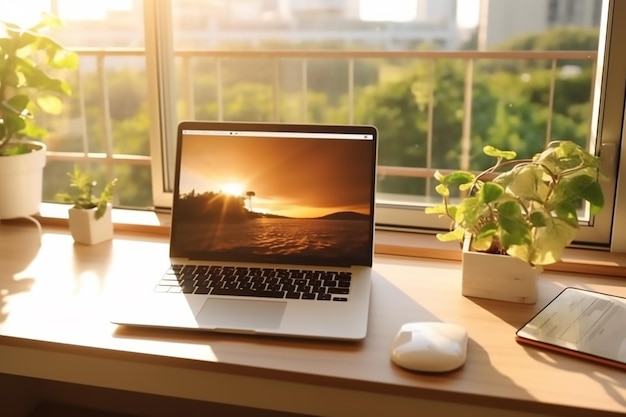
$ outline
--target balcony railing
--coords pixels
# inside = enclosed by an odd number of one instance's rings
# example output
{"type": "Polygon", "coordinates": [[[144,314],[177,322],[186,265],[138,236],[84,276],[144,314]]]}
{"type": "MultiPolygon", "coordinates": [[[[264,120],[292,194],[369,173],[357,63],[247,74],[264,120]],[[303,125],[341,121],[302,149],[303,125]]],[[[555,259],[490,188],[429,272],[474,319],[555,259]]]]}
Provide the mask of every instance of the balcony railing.
{"type": "MultiPolygon", "coordinates": [[[[464,81],[461,168],[469,167],[473,85],[476,62],[483,60],[528,61],[550,62],[550,77],[547,108],[547,123],[545,139],[549,140],[554,114],[555,92],[559,63],[565,60],[589,62],[595,74],[597,51],[512,51],[508,52],[484,51],[350,51],[342,50],[320,51],[175,51],[176,67],[182,74],[177,74],[179,95],[178,99],[182,113],[177,116],[182,119],[196,119],[194,61],[208,58],[216,65],[213,69],[216,79],[217,120],[225,120],[224,77],[224,62],[238,59],[272,61],[274,102],[273,113],[275,120],[279,120],[280,105],[278,101],[281,85],[280,61],[298,62],[302,87],[301,96],[302,101],[300,122],[307,122],[307,87],[310,60],[341,60],[347,63],[347,107],[348,123],[354,123],[355,95],[355,62],[366,59],[417,61],[433,64],[440,60],[456,60],[464,63],[464,81]]],[[[93,152],[89,147],[86,125],[83,125],[82,148],[72,152],[49,152],[49,160],[56,161],[95,161],[106,165],[108,171],[112,173],[114,164],[150,165],[150,157],[145,155],[124,155],[115,153],[109,101],[109,89],[107,85],[108,62],[117,58],[140,59],[146,55],[143,49],[84,49],[75,49],[82,59],[95,61],[95,66],[89,70],[94,72],[99,85],[99,104],[104,127],[105,152],[93,152]]],[[[379,174],[383,175],[431,179],[436,167],[432,167],[433,121],[432,100],[428,102],[427,163],[422,167],[378,166],[379,174]]],[[[81,114],[86,115],[85,97],[80,96],[81,114]]],[[[590,86],[590,99],[592,94],[592,86],[590,86]]]]}

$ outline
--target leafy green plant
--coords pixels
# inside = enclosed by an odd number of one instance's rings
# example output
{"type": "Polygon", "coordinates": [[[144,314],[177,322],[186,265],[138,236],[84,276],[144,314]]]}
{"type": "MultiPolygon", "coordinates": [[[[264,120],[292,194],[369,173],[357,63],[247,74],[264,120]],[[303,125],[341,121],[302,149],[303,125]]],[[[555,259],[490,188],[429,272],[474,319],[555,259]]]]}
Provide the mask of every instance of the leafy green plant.
{"type": "Polygon", "coordinates": [[[12,143],[13,139],[25,137],[36,139],[42,137],[48,132],[36,123],[32,115],[37,108],[49,114],[60,114],[62,107],[60,96],[68,96],[72,93],[67,81],[50,75],[56,69],[75,69],[78,65],[78,58],[77,54],[64,48],[42,32],[49,28],[61,27],[61,21],[52,15],[44,14],[40,22],[29,28],[22,28],[16,24],[0,21],[0,156],[29,152],[27,147],[12,143]],[[1,33],[3,28],[5,33],[1,33]]]}
{"type": "Polygon", "coordinates": [[[93,190],[97,183],[89,175],[82,171],[78,165],[75,165],[72,172],[68,173],[70,180],[70,191],[67,193],[60,193],[55,196],[56,200],[61,202],[72,203],[74,208],[83,209],[91,209],[96,208],[95,217],[97,219],[101,218],[107,210],[107,204],[111,202],[113,198],[113,192],[118,180],[115,179],[105,185],[101,193],[97,196],[93,194],[93,190]]]}
{"type": "Polygon", "coordinates": [[[551,142],[546,149],[532,158],[516,160],[516,153],[512,151],[502,151],[490,146],[484,147],[483,153],[497,159],[494,165],[478,175],[465,171],[457,171],[444,175],[437,171],[435,177],[439,183],[435,189],[442,197],[443,203],[426,209],[427,213],[445,216],[451,219],[453,225],[450,232],[436,235],[440,241],[463,241],[468,233],[472,237],[471,250],[511,255],[523,260],[533,266],[539,267],[556,262],[560,259],[564,248],[572,242],[579,227],[577,209],[583,200],[589,202],[591,214],[597,214],[605,204],[599,181],[599,159],[571,141],[551,142]],[[466,196],[457,204],[451,204],[451,187],[457,187],[466,196]],[[489,182],[486,178],[505,166],[512,169],[499,173],[489,182]]]}

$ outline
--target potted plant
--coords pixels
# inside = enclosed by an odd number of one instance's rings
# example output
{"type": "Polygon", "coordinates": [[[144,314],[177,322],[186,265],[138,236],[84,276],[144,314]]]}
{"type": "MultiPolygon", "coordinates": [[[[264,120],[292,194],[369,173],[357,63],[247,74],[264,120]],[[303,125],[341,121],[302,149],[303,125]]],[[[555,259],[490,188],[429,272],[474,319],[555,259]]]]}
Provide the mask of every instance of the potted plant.
{"type": "Polygon", "coordinates": [[[113,192],[118,179],[115,179],[105,185],[99,195],[94,195],[94,187],[98,184],[91,177],[80,169],[78,165],[75,165],[72,172],[68,173],[70,180],[70,190],[66,193],[59,193],[54,197],[59,201],[74,204],[69,210],[69,226],[71,234],[76,242],[91,245],[110,240],[113,236],[113,226],[111,214],[111,202],[113,198],[113,192]]]}
{"type": "Polygon", "coordinates": [[[59,114],[63,105],[60,96],[68,96],[72,92],[67,82],[52,75],[53,71],[59,69],[75,69],[78,64],[78,57],[74,52],[68,51],[43,33],[46,28],[60,27],[60,20],[50,15],[44,15],[39,23],[27,29],[22,28],[12,23],[0,22],[0,219],[29,216],[38,212],[41,201],[43,170],[46,160],[46,145],[37,140],[45,136],[46,130],[37,124],[32,115],[39,109],[47,113],[59,114]]]}
{"type": "Polygon", "coordinates": [[[532,159],[516,159],[516,152],[499,150],[491,146],[484,146],[483,153],[496,159],[493,166],[478,174],[465,171],[455,171],[446,175],[436,172],[435,177],[438,183],[436,190],[443,198],[442,204],[427,208],[425,212],[449,217],[452,222],[451,231],[436,235],[440,241],[457,241],[463,244],[463,295],[530,303],[534,303],[537,298],[536,275],[544,266],[559,261],[563,251],[573,240],[579,227],[577,211],[583,201],[589,202],[590,214],[595,215],[603,208],[604,200],[600,184],[599,159],[571,141],[551,142],[544,151],[535,155],[532,159]],[[463,195],[458,204],[451,203],[451,192],[456,186],[463,195]],[[493,272],[485,271],[483,267],[494,267],[493,272]],[[496,173],[503,168],[511,169],[496,173]],[[515,263],[507,266],[503,262],[515,263]]]}

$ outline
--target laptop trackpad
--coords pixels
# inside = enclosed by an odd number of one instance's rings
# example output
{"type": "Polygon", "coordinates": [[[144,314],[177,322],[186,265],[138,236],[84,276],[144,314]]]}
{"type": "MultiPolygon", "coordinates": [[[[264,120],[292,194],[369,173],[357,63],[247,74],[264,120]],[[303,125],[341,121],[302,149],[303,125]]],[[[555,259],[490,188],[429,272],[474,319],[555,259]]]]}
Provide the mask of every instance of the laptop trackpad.
{"type": "Polygon", "coordinates": [[[271,329],[278,328],[281,322],[287,303],[257,300],[212,299],[208,299],[198,314],[196,319],[200,327],[235,329],[271,329]]]}

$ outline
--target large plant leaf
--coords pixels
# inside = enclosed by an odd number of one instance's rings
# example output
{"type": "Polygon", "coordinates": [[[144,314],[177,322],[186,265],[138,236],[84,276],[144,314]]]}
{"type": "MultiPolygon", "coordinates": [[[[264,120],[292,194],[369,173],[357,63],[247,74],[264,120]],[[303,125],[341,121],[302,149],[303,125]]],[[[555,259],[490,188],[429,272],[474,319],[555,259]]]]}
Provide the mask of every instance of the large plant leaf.
{"type": "Polygon", "coordinates": [[[57,51],[51,59],[50,64],[53,68],[64,69],[74,69],[78,68],[79,64],[79,56],[75,52],[62,49],[57,51]]]}
{"type": "Polygon", "coordinates": [[[503,185],[514,195],[524,200],[544,202],[548,196],[549,189],[547,185],[543,180],[544,173],[540,167],[535,165],[524,165],[519,166],[497,178],[493,181],[499,184],[502,182],[496,181],[501,177],[505,179],[503,185]]]}
{"type": "Polygon", "coordinates": [[[37,42],[38,42],[39,36],[32,32],[27,31],[23,31],[18,35],[17,48],[20,49],[24,48],[28,46],[37,42]]]}
{"type": "Polygon", "coordinates": [[[12,134],[21,130],[26,126],[25,120],[20,114],[16,114],[12,112],[3,112],[3,117],[1,121],[7,131],[4,133],[12,134]]]}
{"type": "Polygon", "coordinates": [[[599,164],[599,159],[572,141],[560,141],[556,142],[552,142],[545,151],[535,157],[535,161],[543,165],[555,175],[560,175],[568,171],[584,167],[590,168],[592,172],[597,171],[599,164]]]}
{"type": "Polygon", "coordinates": [[[530,245],[526,244],[521,245],[512,245],[507,248],[507,254],[523,261],[532,265],[534,265],[531,260],[531,250],[530,245]]]}
{"type": "Polygon", "coordinates": [[[0,103],[0,110],[3,114],[7,113],[11,113],[17,116],[24,114],[24,110],[28,107],[29,102],[29,98],[25,95],[20,94],[12,97],[8,100],[0,103]]]}
{"type": "Polygon", "coordinates": [[[35,100],[37,104],[45,113],[57,115],[61,113],[63,108],[63,103],[58,97],[50,95],[46,95],[48,96],[39,97],[35,100]]]}
{"type": "Polygon", "coordinates": [[[478,225],[487,206],[480,201],[477,197],[469,197],[462,200],[457,209],[454,219],[456,223],[468,228],[472,229],[478,225]]]}
{"type": "Polygon", "coordinates": [[[571,202],[558,205],[553,211],[555,213],[556,217],[566,222],[575,228],[579,228],[579,223],[577,210],[578,208],[576,202],[571,202]]]}
{"type": "Polygon", "coordinates": [[[8,37],[0,37],[0,51],[4,51],[4,54],[0,55],[0,60],[5,61],[6,59],[5,53],[6,54],[8,54],[9,50],[13,48],[13,44],[10,38],[8,37]]]}
{"type": "Polygon", "coordinates": [[[573,227],[568,223],[558,218],[553,218],[546,227],[535,229],[534,243],[531,253],[531,263],[535,265],[546,265],[554,263],[561,259],[563,251],[575,238],[577,229],[573,227]]]}
{"type": "Polygon", "coordinates": [[[586,187],[582,192],[582,197],[590,203],[590,210],[592,215],[598,214],[604,206],[604,199],[602,190],[600,184],[597,182],[593,182],[586,187]]]}
{"type": "Polygon", "coordinates": [[[547,203],[547,207],[551,210],[556,209],[559,205],[574,202],[582,199],[583,191],[593,183],[596,182],[595,177],[591,177],[584,175],[574,175],[576,176],[561,178],[558,182],[552,193],[551,197],[547,203]]]}
{"type": "Polygon", "coordinates": [[[3,83],[8,86],[16,88],[20,85],[21,85],[21,81],[23,77],[20,76],[20,73],[13,71],[7,71],[3,69],[5,73],[3,83]]]}
{"type": "Polygon", "coordinates": [[[38,67],[28,59],[20,58],[16,58],[16,74],[21,78],[18,85],[22,87],[28,87],[41,90],[45,90],[65,95],[70,95],[71,91],[68,83],[64,80],[50,77],[42,69],[38,67]]]}
{"type": "Polygon", "coordinates": [[[500,185],[492,182],[487,182],[482,185],[478,193],[477,192],[477,197],[484,203],[488,204],[493,202],[499,199],[505,192],[504,188],[500,185]]]}
{"type": "Polygon", "coordinates": [[[530,243],[532,239],[530,226],[526,221],[523,215],[522,209],[519,203],[513,199],[502,203],[497,206],[498,212],[498,217],[501,228],[501,234],[500,238],[503,245],[506,249],[512,245],[522,245],[530,243]]]}

